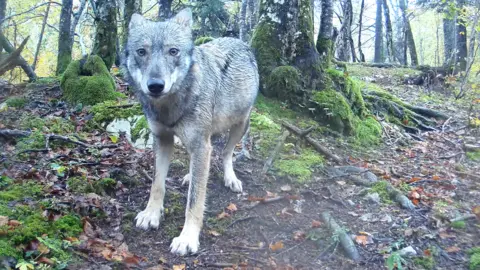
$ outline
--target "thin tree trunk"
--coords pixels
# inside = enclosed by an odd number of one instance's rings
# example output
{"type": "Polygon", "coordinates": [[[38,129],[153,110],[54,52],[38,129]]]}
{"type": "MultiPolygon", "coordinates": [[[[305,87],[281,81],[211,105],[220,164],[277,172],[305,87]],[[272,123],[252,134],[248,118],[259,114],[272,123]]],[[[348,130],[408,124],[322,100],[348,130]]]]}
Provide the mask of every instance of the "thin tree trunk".
{"type": "Polygon", "coordinates": [[[74,37],[71,36],[71,20],[73,1],[71,0],[62,0],[62,7],[60,16],[59,31],[58,49],[57,64],[57,69],[56,71],[57,75],[62,74],[66,69],[68,65],[72,59],[72,48],[73,44],[72,41],[74,37]]]}
{"type": "Polygon", "coordinates": [[[453,18],[443,18],[443,24],[444,46],[444,65],[448,67],[450,67],[454,65],[454,57],[456,48],[455,47],[456,42],[455,19],[453,18]]]}
{"type": "MultiPolygon", "coordinates": [[[[352,9],[351,0],[344,0],[342,4],[343,14],[343,19],[342,26],[339,32],[339,45],[337,48],[337,56],[340,61],[345,61],[345,62],[350,60],[351,52],[351,31],[352,13],[352,9]]],[[[355,60],[355,58],[352,59],[355,60]]]]}
{"type": "Polygon", "coordinates": [[[406,0],[400,0],[399,2],[400,8],[402,12],[402,16],[404,25],[405,45],[404,51],[405,61],[406,63],[406,48],[407,46],[410,53],[411,63],[414,67],[418,65],[418,58],[414,39],[413,34],[411,28],[410,22],[407,16],[407,4],[406,0]]]}
{"type": "Polygon", "coordinates": [[[360,62],[365,62],[365,56],[362,50],[362,44],[361,40],[362,30],[362,21],[364,9],[364,4],[365,0],[362,0],[361,3],[360,10],[359,21],[358,26],[359,24],[358,39],[358,47],[360,59],[360,62]]]}
{"type": "Polygon", "coordinates": [[[122,47],[126,44],[128,36],[128,31],[129,25],[131,18],[134,13],[141,13],[142,9],[142,1],[140,0],[125,0],[124,14],[123,23],[122,47]]]}
{"type": "MultiPolygon", "coordinates": [[[[459,71],[465,71],[467,66],[467,31],[466,22],[462,16],[458,16],[457,19],[456,43],[457,46],[456,51],[457,53],[456,58],[457,66],[456,70],[459,71]]],[[[459,2],[460,8],[464,9],[463,4],[460,0],[459,2]]]]}
{"type": "Polygon", "coordinates": [[[239,38],[244,41],[245,41],[245,37],[246,29],[247,25],[246,24],[247,3],[247,0],[242,0],[241,5],[240,15],[239,32],[239,38]]]}
{"type": "Polygon", "coordinates": [[[319,33],[316,46],[318,52],[323,59],[323,63],[326,67],[330,65],[331,60],[332,56],[332,45],[334,41],[332,40],[333,30],[333,0],[322,0],[321,18],[320,27],[319,33]]]}
{"type": "MultiPolygon", "coordinates": [[[[36,80],[36,75],[34,71],[30,65],[26,62],[24,58],[20,56],[19,59],[19,64],[21,68],[22,68],[29,78],[31,82],[32,81],[36,80]]],[[[11,53],[15,51],[14,47],[11,44],[0,30],[0,43],[1,47],[3,47],[7,53],[11,53]]]]}
{"type": "Polygon", "coordinates": [[[79,8],[77,12],[73,13],[73,22],[71,23],[70,40],[71,47],[73,48],[73,46],[75,39],[76,28],[83,13],[87,5],[87,1],[85,0],[81,0],[79,8]]]}
{"type": "MultiPolygon", "coordinates": [[[[1,32],[1,27],[3,20],[4,19],[6,14],[6,10],[7,0],[0,0],[0,30],[1,32]]],[[[0,53],[2,53],[3,49],[0,45],[0,53]]]]}
{"type": "Polygon", "coordinates": [[[38,60],[38,58],[40,51],[44,33],[48,18],[50,9],[50,3],[47,5],[43,20],[40,34],[35,53],[33,61],[32,68],[34,70],[36,69],[36,65],[38,60]]]}
{"type": "Polygon", "coordinates": [[[117,28],[116,11],[117,9],[115,0],[104,0],[96,2],[96,19],[95,17],[97,31],[96,31],[94,48],[92,54],[100,56],[105,63],[108,69],[110,69],[115,61],[116,55],[117,33],[117,28]]]}
{"type": "Polygon", "coordinates": [[[159,19],[164,20],[170,18],[172,15],[172,10],[171,8],[173,0],[158,0],[159,7],[158,16],[159,19]]]}
{"type": "Polygon", "coordinates": [[[394,56],[393,41],[393,30],[390,15],[389,7],[387,3],[387,0],[383,0],[383,5],[385,18],[386,30],[386,45],[387,59],[391,62],[395,62],[394,56]]]}
{"type": "Polygon", "coordinates": [[[382,0],[376,0],[376,10],[375,31],[375,35],[374,62],[377,63],[384,63],[383,34],[382,11],[382,6],[383,2],[382,0]]]}
{"type": "Polygon", "coordinates": [[[247,0],[248,18],[248,31],[252,31],[254,29],[256,21],[255,6],[255,0],[247,0]]]}

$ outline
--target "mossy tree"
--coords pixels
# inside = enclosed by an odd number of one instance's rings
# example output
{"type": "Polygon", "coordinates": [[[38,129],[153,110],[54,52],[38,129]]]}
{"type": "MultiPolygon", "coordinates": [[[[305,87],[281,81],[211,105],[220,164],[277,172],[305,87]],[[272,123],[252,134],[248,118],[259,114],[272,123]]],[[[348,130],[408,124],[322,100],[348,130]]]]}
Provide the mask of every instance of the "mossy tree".
{"type": "Polygon", "coordinates": [[[71,24],[72,10],[73,0],[62,0],[62,6],[60,18],[59,31],[58,49],[57,64],[57,75],[62,74],[66,69],[68,65],[72,59],[72,45],[70,41],[71,37],[71,24]]]}
{"type": "Polygon", "coordinates": [[[105,0],[101,1],[96,1],[94,8],[96,28],[95,42],[92,54],[100,56],[105,63],[108,69],[110,69],[115,61],[117,44],[117,20],[116,16],[117,8],[115,0],[105,0]]]}
{"type": "Polygon", "coordinates": [[[124,16],[123,21],[122,46],[126,45],[128,34],[128,28],[131,18],[134,13],[141,13],[142,11],[142,1],[140,0],[125,0],[124,16]]]}

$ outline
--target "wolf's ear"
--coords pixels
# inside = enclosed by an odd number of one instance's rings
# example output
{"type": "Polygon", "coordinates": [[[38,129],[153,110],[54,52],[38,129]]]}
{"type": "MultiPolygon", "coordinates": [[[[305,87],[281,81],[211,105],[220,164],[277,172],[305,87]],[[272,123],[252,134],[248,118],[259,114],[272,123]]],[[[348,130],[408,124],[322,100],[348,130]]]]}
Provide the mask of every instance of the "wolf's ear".
{"type": "Polygon", "coordinates": [[[186,8],[182,10],[175,16],[170,20],[172,21],[183,26],[191,28],[193,25],[193,18],[192,11],[190,8],[186,8]]]}
{"type": "Polygon", "coordinates": [[[137,13],[134,13],[131,18],[129,25],[129,29],[132,29],[139,25],[143,24],[146,20],[143,16],[137,13]]]}

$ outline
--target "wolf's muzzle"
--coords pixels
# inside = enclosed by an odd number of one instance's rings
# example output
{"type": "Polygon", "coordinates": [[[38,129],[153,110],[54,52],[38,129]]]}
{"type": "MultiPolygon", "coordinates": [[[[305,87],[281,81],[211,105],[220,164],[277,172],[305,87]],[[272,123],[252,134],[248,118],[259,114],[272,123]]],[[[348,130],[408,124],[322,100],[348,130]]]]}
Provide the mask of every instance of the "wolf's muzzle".
{"type": "Polygon", "coordinates": [[[149,79],[147,82],[147,86],[152,95],[159,95],[163,92],[165,85],[165,81],[161,79],[149,79]]]}

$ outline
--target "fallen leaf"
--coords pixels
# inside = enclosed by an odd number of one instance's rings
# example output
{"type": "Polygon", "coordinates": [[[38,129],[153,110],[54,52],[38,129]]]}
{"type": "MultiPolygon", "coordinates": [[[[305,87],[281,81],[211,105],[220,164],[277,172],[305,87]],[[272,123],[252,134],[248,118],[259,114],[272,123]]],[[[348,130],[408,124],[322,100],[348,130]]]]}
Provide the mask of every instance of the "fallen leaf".
{"type": "Polygon", "coordinates": [[[446,232],[440,232],[439,235],[441,239],[453,238],[457,237],[455,235],[449,234],[446,232]]]}
{"type": "Polygon", "coordinates": [[[213,236],[217,237],[221,235],[219,232],[213,230],[209,230],[208,233],[209,234],[213,236]]]}
{"type": "Polygon", "coordinates": [[[285,192],[291,191],[292,189],[290,185],[282,185],[280,189],[285,192]]]}
{"type": "Polygon", "coordinates": [[[133,264],[137,265],[141,261],[141,257],[138,256],[130,253],[127,253],[128,255],[124,257],[123,262],[127,264],[133,264]]]}
{"type": "Polygon", "coordinates": [[[112,250],[108,249],[110,248],[105,248],[101,253],[101,254],[105,259],[110,261],[111,259],[112,261],[112,250]]]}
{"type": "Polygon", "coordinates": [[[298,231],[294,232],[294,234],[293,239],[297,241],[305,239],[305,232],[301,231],[298,231]]]}
{"type": "Polygon", "coordinates": [[[425,249],[427,250],[423,250],[425,251],[423,252],[425,256],[431,256],[431,251],[429,249],[425,249]]]}
{"type": "Polygon", "coordinates": [[[311,226],[313,228],[317,228],[321,226],[322,224],[322,222],[315,220],[313,220],[311,226]]]}
{"type": "Polygon", "coordinates": [[[355,238],[356,243],[359,244],[363,245],[364,247],[367,243],[367,236],[365,235],[357,235],[355,238]]]}
{"type": "Polygon", "coordinates": [[[186,264],[182,264],[178,265],[173,265],[173,270],[185,270],[186,268],[186,264]]]}
{"type": "Polygon", "coordinates": [[[432,177],[432,181],[433,180],[437,181],[441,179],[440,178],[438,175],[433,175],[432,177]]]}
{"type": "Polygon", "coordinates": [[[158,261],[159,263],[166,264],[167,263],[167,259],[163,258],[165,257],[160,257],[158,261]]]}
{"type": "Polygon", "coordinates": [[[269,244],[271,245],[269,246],[272,251],[276,251],[284,248],[284,245],[282,241],[279,241],[273,244],[269,244]]]}
{"type": "Polygon", "coordinates": [[[473,215],[474,213],[479,220],[480,218],[480,205],[478,206],[473,207],[472,211],[473,213],[473,215]]]}
{"type": "Polygon", "coordinates": [[[217,219],[221,219],[226,218],[231,216],[227,213],[225,212],[220,213],[217,217],[217,219]]]}
{"type": "Polygon", "coordinates": [[[271,193],[273,192],[266,191],[267,195],[266,194],[266,198],[273,198],[277,197],[277,194],[275,193],[271,193]]]}
{"type": "Polygon", "coordinates": [[[147,270],[163,270],[164,269],[163,266],[159,265],[155,266],[147,268],[147,270]]]}
{"type": "Polygon", "coordinates": [[[451,246],[451,247],[446,248],[446,250],[448,253],[452,253],[457,252],[461,250],[459,247],[455,246],[451,246]]]}
{"type": "Polygon", "coordinates": [[[236,205],[232,203],[230,203],[228,207],[226,208],[232,212],[234,212],[238,210],[236,205]]]}
{"type": "Polygon", "coordinates": [[[8,223],[8,225],[12,227],[16,227],[21,225],[21,222],[16,220],[9,220],[8,223]]]}
{"type": "Polygon", "coordinates": [[[38,259],[37,262],[40,263],[49,265],[53,266],[51,265],[55,265],[55,262],[50,259],[45,257],[42,257],[38,259]]]}
{"type": "Polygon", "coordinates": [[[6,216],[0,216],[0,226],[4,226],[8,224],[9,218],[6,216]]]}
{"type": "Polygon", "coordinates": [[[407,182],[407,183],[411,183],[416,182],[422,179],[418,177],[413,177],[408,181],[407,182]]]}

